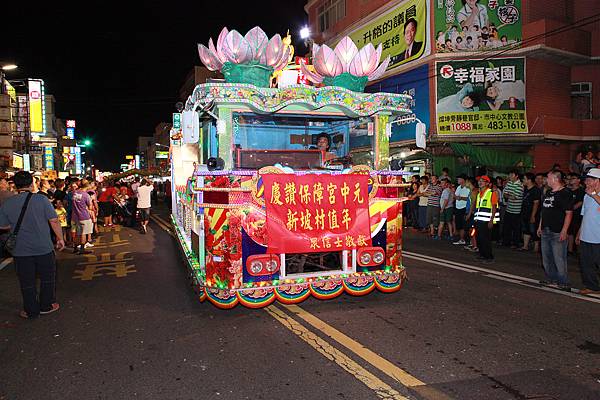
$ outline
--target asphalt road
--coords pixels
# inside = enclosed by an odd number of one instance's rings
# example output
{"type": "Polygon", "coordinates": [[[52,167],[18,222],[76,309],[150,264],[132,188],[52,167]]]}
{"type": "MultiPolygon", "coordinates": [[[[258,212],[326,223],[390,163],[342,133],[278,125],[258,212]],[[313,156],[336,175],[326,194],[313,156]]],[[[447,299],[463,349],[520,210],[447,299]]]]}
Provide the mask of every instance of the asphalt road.
{"type": "Polygon", "coordinates": [[[535,256],[499,251],[497,264],[485,267],[501,272],[479,270],[471,255],[444,243],[432,243],[412,234],[405,235],[406,263],[410,280],[395,294],[372,293],[360,299],[345,295],[327,302],[310,299],[296,307],[285,307],[276,303],[268,309],[250,310],[240,306],[228,311],[218,310],[209,303],[198,303],[190,287],[173,238],[157,222],[151,222],[148,236],[131,229],[105,232],[91,256],[83,257],[64,252],[59,256],[58,298],[62,310],[30,322],[16,316],[22,303],[12,264],[0,270],[0,399],[402,399],[600,399],[600,300],[536,286],[533,280],[541,278],[535,256]]]}

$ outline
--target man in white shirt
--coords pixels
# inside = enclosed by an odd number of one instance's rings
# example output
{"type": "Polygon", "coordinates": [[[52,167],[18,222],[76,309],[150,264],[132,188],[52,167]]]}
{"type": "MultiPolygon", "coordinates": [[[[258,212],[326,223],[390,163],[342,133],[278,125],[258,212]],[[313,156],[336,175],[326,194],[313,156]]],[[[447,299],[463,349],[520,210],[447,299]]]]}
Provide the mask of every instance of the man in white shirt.
{"type": "Polygon", "coordinates": [[[140,213],[141,227],[140,231],[143,235],[147,233],[147,225],[149,221],[150,210],[151,206],[151,194],[153,190],[153,187],[149,180],[143,179],[137,190],[138,197],[137,198],[137,208],[140,213]]]}
{"type": "Polygon", "coordinates": [[[465,240],[466,212],[467,201],[470,195],[470,189],[465,186],[466,175],[459,175],[457,178],[458,186],[455,191],[455,210],[454,208],[455,225],[456,231],[459,233],[460,239],[452,244],[459,245],[464,245],[466,244],[465,240]]]}
{"type": "Polygon", "coordinates": [[[585,288],[580,290],[579,294],[600,294],[600,286],[598,277],[598,273],[600,268],[600,168],[591,168],[586,175],[586,193],[581,211],[583,218],[582,223],[576,238],[577,243],[580,247],[580,263],[582,279],[585,288]]]}

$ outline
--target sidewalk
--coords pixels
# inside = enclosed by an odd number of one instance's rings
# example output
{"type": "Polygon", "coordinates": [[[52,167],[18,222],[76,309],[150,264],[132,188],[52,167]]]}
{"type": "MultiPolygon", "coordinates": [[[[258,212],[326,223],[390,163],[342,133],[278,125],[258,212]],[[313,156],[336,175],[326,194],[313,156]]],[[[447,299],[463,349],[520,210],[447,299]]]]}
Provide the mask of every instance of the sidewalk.
{"type": "MultiPolygon", "coordinates": [[[[421,233],[411,228],[404,228],[402,249],[406,251],[425,255],[485,268],[538,280],[544,279],[544,272],[542,266],[541,255],[530,251],[519,251],[493,244],[493,251],[496,262],[489,264],[482,264],[476,258],[478,254],[465,250],[462,245],[453,245],[449,240],[431,240],[427,234],[421,233]]],[[[571,285],[575,288],[582,288],[578,257],[568,256],[568,268],[571,285]]]]}

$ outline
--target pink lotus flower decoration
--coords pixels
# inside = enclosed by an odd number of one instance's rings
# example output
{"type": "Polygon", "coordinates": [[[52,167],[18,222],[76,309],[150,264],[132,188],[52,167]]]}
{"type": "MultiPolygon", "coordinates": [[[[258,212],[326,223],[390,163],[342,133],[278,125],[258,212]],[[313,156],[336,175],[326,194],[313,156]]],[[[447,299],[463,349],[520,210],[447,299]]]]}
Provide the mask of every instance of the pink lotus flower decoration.
{"type": "Polygon", "coordinates": [[[345,87],[352,90],[359,91],[363,91],[367,81],[371,81],[380,77],[388,67],[390,60],[389,56],[379,65],[382,52],[382,46],[381,44],[376,48],[370,43],[359,50],[352,40],[346,35],[333,50],[326,45],[321,46],[314,44],[312,50],[313,64],[315,72],[312,71],[303,64],[300,66],[302,71],[308,79],[315,83],[324,83],[327,85],[335,85],[345,87]]]}
{"type": "Polygon", "coordinates": [[[270,40],[260,27],[254,27],[244,36],[235,30],[230,31],[225,27],[218,36],[216,48],[211,37],[207,47],[201,44],[198,45],[199,56],[204,65],[211,71],[222,70],[226,63],[239,64],[256,64],[271,67],[275,71],[282,70],[288,63],[290,56],[290,48],[284,44],[280,35],[276,34],[270,40]]]}

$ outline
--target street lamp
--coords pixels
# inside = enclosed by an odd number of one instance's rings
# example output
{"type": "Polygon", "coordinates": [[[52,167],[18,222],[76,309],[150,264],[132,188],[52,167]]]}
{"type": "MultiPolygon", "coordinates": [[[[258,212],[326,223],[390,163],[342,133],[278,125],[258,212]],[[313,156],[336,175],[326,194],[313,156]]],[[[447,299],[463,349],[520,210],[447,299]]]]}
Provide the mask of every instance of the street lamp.
{"type": "Polygon", "coordinates": [[[10,71],[14,70],[18,68],[18,66],[14,64],[2,64],[0,70],[0,94],[4,94],[5,92],[5,83],[4,85],[5,77],[5,71],[10,71]]]}
{"type": "Polygon", "coordinates": [[[305,40],[309,38],[310,36],[310,29],[306,26],[304,26],[300,31],[300,38],[303,40],[305,40]]]}
{"type": "Polygon", "coordinates": [[[166,147],[164,148],[169,148],[169,146],[158,143],[153,144],[156,146],[166,147]]]}

